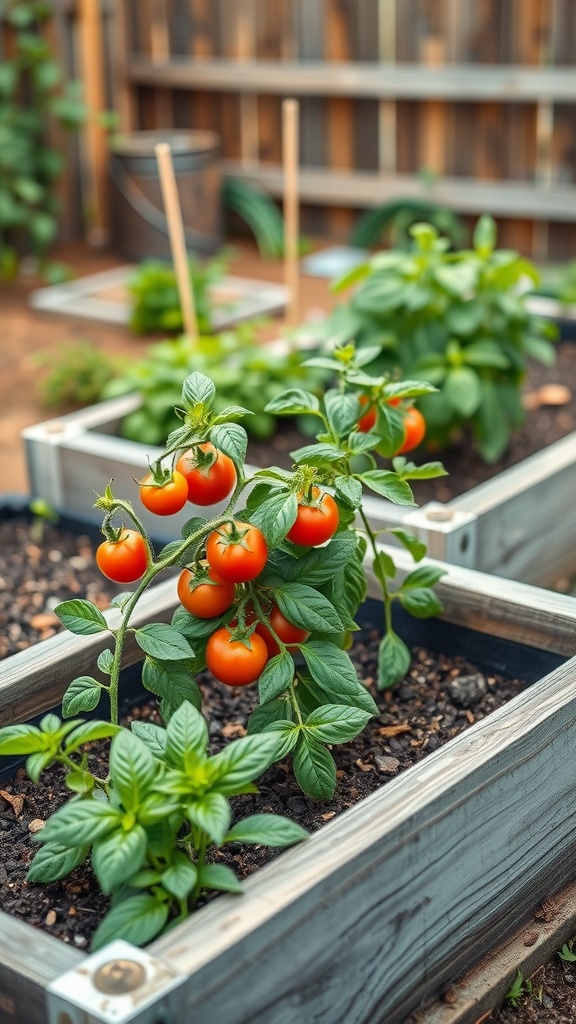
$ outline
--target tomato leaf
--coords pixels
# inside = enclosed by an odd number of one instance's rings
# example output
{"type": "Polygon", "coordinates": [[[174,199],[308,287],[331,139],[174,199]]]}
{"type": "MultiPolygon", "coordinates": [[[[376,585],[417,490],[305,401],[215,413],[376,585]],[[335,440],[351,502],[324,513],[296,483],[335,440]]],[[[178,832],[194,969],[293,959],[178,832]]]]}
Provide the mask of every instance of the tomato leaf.
{"type": "Polygon", "coordinates": [[[285,391],[271,400],[265,407],[264,411],[266,412],[284,415],[295,415],[307,413],[317,413],[319,409],[319,402],[317,397],[313,394],[301,389],[294,388],[285,391]]]}
{"type": "Polygon", "coordinates": [[[296,494],[283,490],[274,494],[252,511],[250,515],[250,522],[262,531],[269,547],[275,547],[283,540],[297,518],[298,504],[296,494]]]}
{"type": "Polygon", "coordinates": [[[97,666],[100,671],[105,674],[110,675],[113,667],[113,653],[109,648],[99,653],[97,660],[97,666]]]}
{"type": "Polygon", "coordinates": [[[360,414],[358,399],[355,394],[343,394],[338,391],[330,390],[325,393],[324,398],[326,413],[330,428],[335,437],[343,439],[357,423],[360,414]]]}
{"type": "Polygon", "coordinates": [[[355,669],[346,653],[332,644],[319,641],[310,641],[301,648],[313,680],[328,699],[329,703],[338,703],[362,709],[372,715],[377,713],[377,708],[370,694],[358,679],[355,669]]]}
{"type": "Polygon", "coordinates": [[[310,586],[299,583],[286,583],[277,589],[275,595],[278,606],[288,621],[302,628],[312,631],[316,630],[326,633],[343,631],[344,626],[336,610],[329,600],[310,586]]]}
{"type": "Polygon", "coordinates": [[[289,687],[294,678],[294,662],[289,653],[285,652],[277,655],[269,660],[259,678],[259,694],[261,703],[275,699],[289,687]]]}
{"type": "Polygon", "coordinates": [[[234,462],[237,467],[243,464],[246,454],[248,440],[246,430],[239,424],[229,422],[214,426],[210,432],[210,439],[215,448],[227,455],[234,462]]]}
{"type": "Polygon", "coordinates": [[[167,698],[176,708],[184,701],[188,701],[200,711],[202,700],[201,695],[197,684],[194,678],[192,667],[195,662],[187,661],[164,661],[158,662],[148,656],[144,660],[142,672],[142,683],[149,690],[158,696],[167,698]]]}
{"type": "Polygon", "coordinates": [[[144,945],[161,932],[168,918],[169,904],[159,902],[154,896],[147,894],[139,894],[123,900],[112,908],[97,928],[92,941],[91,949],[95,951],[107,945],[115,939],[122,939],[135,945],[144,945]]]}
{"type": "Polygon", "coordinates": [[[287,582],[302,582],[310,586],[317,586],[329,580],[337,573],[346,566],[353,557],[357,546],[357,539],[351,531],[344,531],[334,535],[329,544],[325,546],[310,549],[301,557],[288,560],[283,564],[283,575],[287,582]]]}
{"type": "Polygon", "coordinates": [[[362,487],[360,482],[353,477],[349,476],[338,476],[335,480],[334,484],[337,497],[352,509],[356,509],[360,507],[362,496],[362,487]]]}
{"type": "Polygon", "coordinates": [[[415,536],[406,531],[401,528],[393,528],[388,531],[395,536],[405,549],[409,551],[415,561],[420,561],[426,555],[427,547],[425,543],[421,541],[415,536]]]}
{"type": "Polygon", "coordinates": [[[369,470],[361,475],[360,479],[367,487],[396,504],[403,505],[415,505],[413,494],[409,484],[399,478],[395,472],[383,470],[369,470]]]}
{"type": "Polygon", "coordinates": [[[282,816],[268,813],[262,813],[249,816],[238,822],[233,826],[225,837],[224,842],[237,842],[268,846],[278,848],[285,847],[301,841],[308,837],[308,832],[296,823],[282,816]]]}
{"type": "Polygon", "coordinates": [[[210,378],[198,372],[194,372],[187,376],[184,382],[182,390],[182,402],[188,408],[192,408],[198,404],[211,405],[214,399],[216,390],[214,384],[210,378]]]}
{"type": "Polygon", "coordinates": [[[291,456],[296,463],[304,463],[313,466],[321,466],[326,463],[331,463],[346,457],[346,451],[328,443],[318,443],[304,446],[290,453],[291,456]]]}
{"type": "Polygon", "coordinates": [[[442,610],[442,603],[432,589],[425,587],[415,587],[404,593],[400,590],[399,597],[400,601],[405,610],[417,618],[426,618],[441,614],[442,610]]]}
{"type": "Polygon", "coordinates": [[[305,732],[301,732],[299,740],[294,752],[293,761],[294,774],[299,785],[305,794],[312,798],[327,801],[331,799],[336,787],[336,768],[333,758],[325,747],[305,732]]]}
{"type": "Polygon", "coordinates": [[[290,702],[285,699],[276,699],[257,706],[248,719],[247,730],[249,734],[259,733],[267,730],[273,723],[283,721],[288,722],[292,720],[292,710],[290,702]]]}
{"type": "Polygon", "coordinates": [[[62,702],[62,717],[69,718],[81,712],[94,710],[98,706],[102,692],[102,686],[95,678],[87,676],[80,676],[71,682],[64,694],[62,702]]]}
{"type": "Polygon", "coordinates": [[[187,641],[177,629],[164,623],[152,623],[135,630],[135,640],[146,655],[162,660],[171,661],[181,658],[189,659],[195,655],[187,641]]]}
{"type": "Polygon", "coordinates": [[[378,686],[379,690],[389,689],[404,677],[409,668],[411,659],[410,652],[403,640],[393,631],[388,631],[380,642],[378,660],[379,673],[378,686]]]}
{"type": "Polygon", "coordinates": [[[307,719],[304,727],[306,731],[312,733],[314,738],[324,743],[337,744],[352,740],[360,733],[372,716],[371,713],[349,705],[331,704],[325,704],[313,711],[307,719]]]}
{"type": "Polygon", "coordinates": [[[95,605],[88,601],[80,599],[74,599],[60,603],[54,610],[66,628],[78,635],[89,635],[98,633],[109,629],[105,618],[100,610],[95,605]]]}
{"type": "Polygon", "coordinates": [[[429,565],[421,566],[414,570],[406,576],[402,584],[401,590],[404,591],[414,587],[430,587],[435,585],[447,572],[447,570],[437,566],[429,565]]]}

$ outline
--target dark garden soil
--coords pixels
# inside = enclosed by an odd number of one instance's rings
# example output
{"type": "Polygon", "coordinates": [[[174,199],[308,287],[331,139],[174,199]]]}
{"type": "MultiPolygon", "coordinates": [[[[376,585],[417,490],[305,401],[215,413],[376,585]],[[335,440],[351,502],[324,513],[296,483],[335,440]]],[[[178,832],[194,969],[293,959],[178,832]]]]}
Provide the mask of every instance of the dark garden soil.
{"type": "Polygon", "coordinates": [[[563,963],[557,955],[550,962],[539,969],[530,980],[531,992],[521,997],[517,1006],[507,1003],[492,1013],[488,1019],[491,1024],[573,1024],[576,1020],[576,965],[571,963],[563,963]]]}

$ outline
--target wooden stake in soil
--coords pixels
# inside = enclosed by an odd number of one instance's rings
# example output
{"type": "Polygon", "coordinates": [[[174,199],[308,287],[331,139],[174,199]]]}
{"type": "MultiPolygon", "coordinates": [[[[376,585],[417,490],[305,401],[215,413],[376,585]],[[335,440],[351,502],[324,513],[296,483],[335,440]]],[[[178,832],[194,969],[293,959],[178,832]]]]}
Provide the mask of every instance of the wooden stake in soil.
{"type": "Polygon", "coordinates": [[[284,242],[285,249],[284,266],[285,283],[289,291],[287,318],[289,324],[297,324],[299,314],[299,278],[298,255],[299,221],[298,186],[298,145],[299,103],[293,99],[287,99],[282,102],[283,126],[284,207],[284,219],[285,223],[284,242]]]}
{"type": "Polygon", "coordinates": [[[162,193],[167,221],[171,249],[175,270],[185,332],[191,341],[195,343],[198,338],[197,320],[192,286],[190,277],[182,217],[173,165],[171,150],[168,143],[158,143],[154,149],[158,163],[162,193]]]}

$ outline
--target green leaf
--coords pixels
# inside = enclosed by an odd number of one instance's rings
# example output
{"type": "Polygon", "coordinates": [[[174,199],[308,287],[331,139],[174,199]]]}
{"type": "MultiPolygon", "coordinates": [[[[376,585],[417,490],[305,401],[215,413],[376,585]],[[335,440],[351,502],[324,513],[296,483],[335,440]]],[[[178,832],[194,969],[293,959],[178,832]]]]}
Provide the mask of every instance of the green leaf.
{"type": "Polygon", "coordinates": [[[549,341],[530,334],[525,334],[523,338],[523,348],[526,354],[547,366],[553,366],[556,361],[556,351],[553,345],[549,341]]]}
{"type": "Polygon", "coordinates": [[[306,413],[316,413],[319,409],[319,402],[317,397],[311,393],[297,388],[293,388],[283,392],[279,395],[273,398],[265,407],[264,411],[270,413],[286,415],[296,415],[306,413]]]}
{"type": "Polygon", "coordinates": [[[335,744],[343,743],[352,740],[364,729],[372,714],[355,707],[337,704],[327,704],[321,706],[311,713],[305,722],[305,731],[313,733],[314,738],[324,743],[335,744]]]}
{"type": "Polygon", "coordinates": [[[330,464],[338,461],[346,457],[347,452],[339,448],[332,444],[324,443],[318,443],[304,446],[290,453],[293,460],[299,464],[306,464],[312,466],[321,466],[326,463],[330,464]]]}
{"type": "Polygon", "coordinates": [[[162,931],[167,921],[169,912],[169,904],[159,902],[154,896],[147,894],[139,894],[130,897],[115,905],[109,912],[98,927],[92,941],[91,950],[95,951],[102,948],[115,939],[122,939],[137,946],[144,946],[162,931]]]}
{"type": "Polygon", "coordinates": [[[66,628],[75,634],[82,635],[96,634],[105,631],[109,628],[101,611],[89,601],[78,599],[61,602],[54,610],[66,628]]]}
{"type": "Polygon", "coordinates": [[[182,401],[188,408],[192,408],[198,404],[203,404],[207,406],[211,406],[216,392],[215,386],[212,380],[208,377],[198,372],[194,372],[185,379],[182,390],[182,401]]]}
{"type": "Polygon", "coordinates": [[[357,423],[360,415],[360,409],[357,396],[353,394],[343,394],[337,391],[330,390],[325,393],[324,400],[327,418],[331,431],[336,438],[344,438],[357,423]]]}
{"type": "Polygon", "coordinates": [[[193,662],[187,661],[165,661],[157,662],[147,656],[144,661],[142,672],[142,684],[149,690],[158,696],[168,699],[173,706],[177,707],[185,700],[191,702],[199,711],[202,699],[197,683],[194,678],[192,668],[193,662]]]}
{"type": "Polygon", "coordinates": [[[383,470],[370,470],[360,475],[360,479],[367,487],[396,504],[403,505],[415,505],[413,494],[409,484],[399,478],[395,472],[383,470]]]}
{"type": "Polygon", "coordinates": [[[405,436],[405,432],[402,413],[398,408],[384,404],[378,407],[378,415],[376,431],[380,439],[377,450],[383,456],[389,458],[402,446],[405,436]]]}
{"type": "Polygon", "coordinates": [[[488,338],[475,341],[465,347],[463,351],[463,357],[466,363],[471,366],[486,367],[493,369],[507,369],[510,365],[510,360],[502,350],[501,346],[494,340],[488,338]]]}
{"type": "Polygon", "coordinates": [[[334,482],[335,490],[337,497],[352,509],[356,509],[360,507],[362,499],[362,487],[360,482],[351,476],[337,476],[334,482]]]}
{"type": "Polygon", "coordinates": [[[255,708],[248,720],[247,727],[248,734],[253,734],[265,731],[271,727],[274,723],[282,721],[291,721],[292,717],[292,709],[289,701],[284,699],[271,700],[255,708]]]}
{"type": "Polygon", "coordinates": [[[105,674],[110,675],[113,667],[113,663],[114,659],[112,651],[109,648],[99,653],[97,660],[97,666],[99,670],[105,674]]]}
{"type": "Polygon", "coordinates": [[[379,670],[378,683],[378,689],[382,690],[390,688],[406,675],[410,665],[411,657],[410,651],[402,639],[392,631],[388,631],[379,644],[378,665],[379,670]]]}
{"type": "Polygon", "coordinates": [[[157,759],[161,761],[165,761],[166,741],[166,729],[153,723],[135,720],[131,722],[131,729],[148,748],[157,759]]]}
{"type": "Polygon", "coordinates": [[[294,678],[294,662],[289,653],[284,652],[275,656],[268,661],[259,679],[259,696],[262,703],[275,699],[289,687],[294,678]]]}
{"type": "Polygon", "coordinates": [[[202,889],[208,889],[241,893],[243,889],[241,882],[237,879],[233,871],[225,865],[221,864],[204,864],[199,868],[198,875],[199,883],[202,889]]]}
{"type": "Polygon", "coordinates": [[[343,631],[344,626],[336,610],[330,601],[311,587],[305,584],[297,583],[286,583],[277,589],[275,595],[277,605],[289,622],[308,630],[326,633],[343,631]]]}
{"type": "Polygon", "coordinates": [[[450,370],[447,374],[442,387],[441,393],[443,398],[453,410],[466,419],[473,415],[479,407],[482,396],[480,380],[476,372],[468,367],[462,366],[450,370]]]}
{"type": "Polygon", "coordinates": [[[40,837],[42,843],[49,842],[56,843],[64,847],[76,847],[93,843],[109,834],[117,828],[120,817],[119,812],[104,801],[92,797],[85,799],[72,801],[62,807],[49,818],[40,837]]]}
{"type": "Polygon", "coordinates": [[[377,433],[372,431],[367,433],[356,431],[350,434],[346,442],[347,449],[350,455],[360,455],[375,449],[381,442],[381,438],[377,433]]]}
{"type": "Polygon", "coordinates": [[[142,866],[146,853],[146,832],[140,825],[136,824],[129,830],[118,828],[111,834],[95,844],[92,853],[92,865],[100,886],[104,893],[109,893],[117,888],[142,866]]]}
{"type": "Polygon", "coordinates": [[[410,480],[433,479],[448,475],[441,462],[432,462],[417,466],[409,463],[405,470],[401,474],[403,479],[410,480]]]}
{"type": "Polygon", "coordinates": [[[303,731],[294,752],[293,761],[294,774],[301,789],[309,797],[329,802],[333,795],[336,787],[336,768],[333,758],[325,747],[303,731]]]}
{"type": "Polygon", "coordinates": [[[134,632],[136,641],[144,653],[161,660],[172,661],[180,658],[189,659],[193,657],[194,653],[187,641],[177,629],[172,626],[162,623],[152,623],[141,627],[134,632]]]}
{"type": "Polygon", "coordinates": [[[156,761],[147,746],[133,733],[123,728],[112,741],[110,752],[110,773],[114,789],[126,810],[136,811],[149,791],[157,775],[158,769],[156,761]]]}
{"type": "Polygon", "coordinates": [[[35,726],[22,724],[21,725],[9,726],[0,730],[0,755],[27,754],[46,751],[50,743],[48,737],[35,726]]]}
{"type": "Polygon", "coordinates": [[[208,792],[203,795],[189,802],[186,809],[187,816],[190,821],[208,834],[211,840],[220,846],[230,827],[231,814],[229,804],[225,796],[218,792],[208,792]]]}
{"type": "Polygon", "coordinates": [[[65,692],[62,702],[62,711],[63,717],[68,718],[76,715],[80,712],[91,711],[97,707],[102,693],[102,688],[100,683],[92,677],[86,676],[81,676],[72,681],[65,692]]]}
{"type": "Polygon", "coordinates": [[[185,900],[189,897],[196,885],[198,876],[197,868],[183,853],[174,857],[174,861],[161,875],[161,883],[165,889],[179,900],[185,900]]]}
{"type": "Polygon", "coordinates": [[[386,582],[387,579],[393,579],[396,574],[396,567],[392,558],[392,557],[385,552],[379,551],[373,561],[373,567],[376,577],[382,582],[386,582]]]}
{"type": "Polygon", "coordinates": [[[297,743],[301,728],[298,724],[285,720],[271,722],[265,730],[268,735],[273,735],[276,739],[276,748],[273,760],[278,761],[283,760],[292,750],[297,743]]]}
{"type": "Polygon", "coordinates": [[[28,756],[26,763],[26,771],[30,779],[35,782],[38,782],[41,773],[53,759],[54,755],[53,749],[47,751],[34,753],[28,756]]]}
{"type": "Polygon", "coordinates": [[[77,750],[86,743],[92,742],[97,740],[114,736],[121,731],[121,727],[106,721],[95,720],[82,723],[75,728],[69,735],[64,745],[65,752],[69,754],[77,750]]]}
{"type": "Polygon", "coordinates": [[[210,432],[210,440],[215,447],[229,457],[234,462],[236,466],[242,466],[246,455],[248,439],[245,428],[239,424],[232,422],[215,425],[210,432]]]}
{"type": "Polygon", "coordinates": [[[234,741],[208,760],[208,765],[211,788],[225,795],[233,795],[241,791],[246,783],[251,783],[267,769],[275,758],[277,742],[274,736],[264,733],[258,733],[234,741]]]}
{"type": "Polygon", "coordinates": [[[262,531],[270,548],[276,547],[284,538],[296,520],[298,509],[298,503],[296,494],[283,490],[274,494],[257,507],[250,515],[250,521],[262,531]]]}
{"type": "Polygon", "coordinates": [[[27,873],[27,881],[35,883],[40,882],[48,883],[56,881],[66,876],[86,859],[89,849],[88,845],[75,848],[64,847],[54,842],[46,842],[37,852],[27,873]]]}
{"type": "Polygon", "coordinates": [[[413,535],[401,528],[392,528],[387,531],[394,535],[406,550],[411,554],[414,561],[419,562],[426,554],[427,548],[426,544],[413,535]]]}
{"type": "Polygon", "coordinates": [[[358,543],[357,538],[352,531],[343,531],[334,535],[327,545],[310,549],[301,557],[292,559],[286,566],[286,570],[283,574],[287,582],[296,582],[300,581],[310,586],[317,586],[331,579],[347,565],[355,555],[358,543]]]}
{"type": "Polygon", "coordinates": [[[419,567],[408,574],[405,578],[402,584],[402,592],[414,587],[432,587],[446,574],[447,570],[438,566],[428,565],[419,567]]]}
{"type": "Polygon", "coordinates": [[[311,641],[301,647],[312,678],[328,698],[328,702],[342,704],[362,709],[372,715],[377,713],[377,708],[371,696],[358,679],[355,670],[346,653],[332,644],[319,641],[311,641]]]}
{"type": "Polygon", "coordinates": [[[400,592],[399,597],[401,603],[405,610],[417,618],[426,618],[441,614],[442,610],[442,605],[439,599],[431,589],[424,587],[419,588],[417,586],[406,593],[400,592]]]}
{"type": "Polygon", "coordinates": [[[448,293],[462,299],[469,293],[473,292],[477,285],[479,270],[479,265],[472,261],[465,263],[446,264],[437,266],[433,272],[436,280],[448,293]]]}
{"type": "Polygon", "coordinates": [[[478,220],[475,227],[473,235],[473,244],[476,251],[483,256],[488,256],[495,248],[497,237],[497,230],[495,222],[491,216],[484,214],[478,220]]]}
{"type": "Polygon", "coordinates": [[[180,607],[176,609],[172,618],[172,626],[189,641],[205,641],[218,627],[224,621],[223,617],[204,619],[198,618],[192,615],[183,608],[180,607]]]}
{"type": "Polygon", "coordinates": [[[282,848],[301,841],[308,837],[308,832],[296,823],[282,816],[268,813],[262,813],[250,816],[238,822],[233,826],[225,837],[224,842],[235,842],[269,846],[275,848],[282,848]]]}
{"type": "Polygon", "coordinates": [[[196,708],[188,702],[184,702],[172,715],[167,727],[166,758],[170,764],[185,771],[196,766],[199,761],[205,760],[208,743],[208,730],[205,720],[196,708]]]}
{"type": "Polygon", "coordinates": [[[122,610],[131,599],[134,595],[133,592],[123,592],[113,597],[111,603],[111,607],[117,607],[122,610]]]}

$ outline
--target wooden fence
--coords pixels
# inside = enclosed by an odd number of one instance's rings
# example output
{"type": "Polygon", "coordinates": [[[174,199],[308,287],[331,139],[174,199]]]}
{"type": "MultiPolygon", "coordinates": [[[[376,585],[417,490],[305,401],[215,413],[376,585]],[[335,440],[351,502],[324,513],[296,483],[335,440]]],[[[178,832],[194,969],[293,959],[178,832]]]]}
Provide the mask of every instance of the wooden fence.
{"type": "MultiPolygon", "coordinates": [[[[102,58],[107,95],[118,108],[123,128],[183,127],[215,129],[222,137],[225,173],[258,182],[278,199],[281,194],[281,101],[288,95],[300,100],[301,193],[306,231],[345,240],[360,210],[402,197],[422,197],[472,217],[489,210],[501,220],[501,243],[537,257],[563,259],[576,256],[576,62],[576,5],[573,0],[113,0],[54,0],[58,23],[73,40],[78,21],[96,8],[102,16],[102,58]]],[[[88,162],[97,182],[103,173],[102,147],[93,143],[88,162]]]]}

